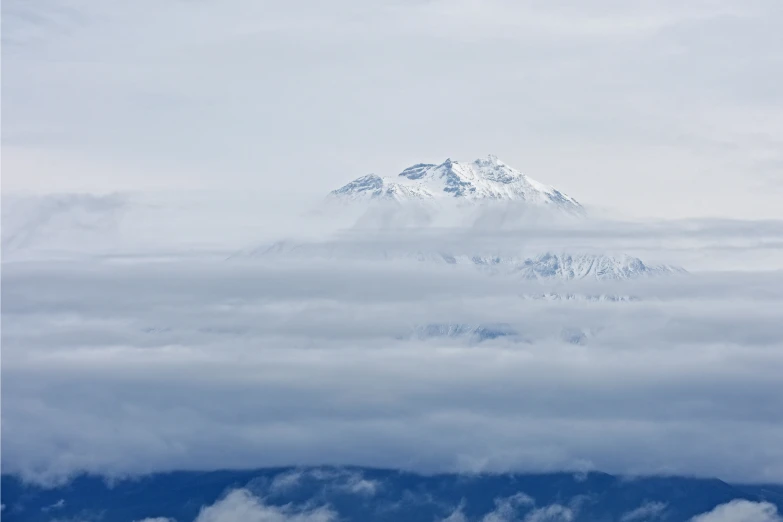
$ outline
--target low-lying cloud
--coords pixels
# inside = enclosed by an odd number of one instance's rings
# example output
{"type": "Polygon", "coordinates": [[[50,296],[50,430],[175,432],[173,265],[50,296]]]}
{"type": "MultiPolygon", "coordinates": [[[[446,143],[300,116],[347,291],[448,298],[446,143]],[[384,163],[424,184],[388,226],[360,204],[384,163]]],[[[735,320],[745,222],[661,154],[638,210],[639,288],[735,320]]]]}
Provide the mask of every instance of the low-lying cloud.
{"type": "MultiPolygon", "coordinates": [[[[760,269],[758,244],[783,245],[780,222],[717,222],[543,224],[484,230],[474,227],[342,231],[325,236],[313,248],[328,255],[259,255],[227,238],[212,255],[189,247],[196,230],[174,237],[165,257],[153,243],[142,247],[120,233],[138,207],[123,199],[118,251],[101,251],[101,242],[78,246],[68,258],[47,255],[46,248],[26,258],[3,259],[3,468],[38,481],[57,481],[83,471],[116,476],[177,469],[210,469],[329,464],[392,467],[428,472],[599,470],[617,474],[690,474],[739,481],[783,481],[783,321],[783,272],[760,269]],[[685,265],[690,275],[618,281],[528,281],[467,266],[425,262],[377,253],[434,252],[518,254],[555,248],[598,251],[605,249],[633,254],[658,248],[660,259],[677,251],[692,259],[714,257],[716,245],[731,245],[736,258],[712,263],[709,271],[691,267],[679,257],[653,260],[685,265]]],[[[344,484],[370,495],[374,483],[344,484]]],[[[112,199],[87,205],[115,209],[112,199]]],[[[80,198],[67,200],[64,207],[83,206],[80,198]]]]}
{"type": "Polygon", "coordinates": [[[778,513],[777,508],[772,504],[764,502],[755,502],[744,500],[736,500],[729,503],[718,506],[711,511],[697,516],[692,519],[692,522],[781,522],[783,519],[778,513]]]}
{"type": "Polygon", "coordinates": [[[638,296],[631,302],[536,301],[522,297],[532,292],[564,291],[561,284],[546,285],[490,276],[478,271],[391,262],[318,260],[286,263],[252,260],[245,262],[118,263],[93,261],[4,265],[3,282],[3,470],[39,480],[55,480],[80,471],[119,475],[161,470],[323,464],[399,467],[422,471],[597,470],[626,474],[682,473],[752,481],[783,480],[783,395],[779,376],[783,363],[783,327],[779,319],[783,283],[780,272],[695,274],[675,282],[665,279],[610,284],[602,290],[638,296]],[[460,338],[411,338],[415,325],[431,323],[479,324],[506,323],[519,335],[472,343],[460,338]],[[564,328],[590,333],[585,343],[575,344],[563,339],[564,328]]]}
{"type": "Polygon", "coordinates": [[[229,493],[226,497],[212,505],[203,508],[194,522],[332,522],[337,518],[335,513],[326,507],[321,507],[310,510],[295,510],[291,508],[264,505],[263,501],[245,489],[238,489],[229,493]]]}

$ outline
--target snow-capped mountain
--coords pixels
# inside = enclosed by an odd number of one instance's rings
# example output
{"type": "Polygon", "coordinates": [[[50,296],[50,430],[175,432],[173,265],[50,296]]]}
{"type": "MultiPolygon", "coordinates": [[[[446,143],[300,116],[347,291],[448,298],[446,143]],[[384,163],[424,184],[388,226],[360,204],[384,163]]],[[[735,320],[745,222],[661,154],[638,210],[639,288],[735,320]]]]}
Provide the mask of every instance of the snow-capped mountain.
{"type": "Polygon", "coordinates": [[[638,258],[627,255],[616,255],[586,253],[576,254],[548,252],[534,257],[462,256],[443,255],[445,262],[452,264],[466,264],[470,263],[493,272],[507,273],[528,280],[560,280],[564,281],[581,280],[625,280],[687,273],[683,268],[670,265],[648,265],[638,258]]]}
{"type": "MultiPolygon", "coordinates": [[[[526,245],[522,251],[502,244],[503,255],[482,246],[479,250],[460,243],[456,252],[453,241],[446,241],[450,246],[438,246],[427,241],[383,241],[384,236],[371,228],[372,237],[308,243],[279,242],[274,245],[248,249],[237,253],[231,258],[269,258],[358,262],[392,261],[464,266],[479,269],[487,273],[509,276],[531,281],[624,280],[685,273],[682,268],[666,265],[651,265],[633,256],[540,249],[526,245]]],[[[557,215],[583,216],[585,210],[576,200],[552,187],[537,182],[491,155],[466,164],[448,159],[439,165],[420,163],[407,168],[394,178],[385,178],[372,174],[361,177],[330,193],[328,199],[337,201],[360,202],[384,201],[397,203],[420,202],[455,202],[460,215],[468,214],[472,211],[507,210],[508,205],[464,205],[460,203],[504,202],[515,208],[535,210],[524,215],[537,216],[540,208],[548,218],[557,215]]],[[[404,205],[404,209],[446,209],[448,205],[404,205]]],[[[481,216],[491,228],[496,215],[485,211],[481,216]]],[[[370,206],[386,215],[390,207],[370,206]]],[[[391,207],[392,213],[402,209],[401,205],[391,207]]],[[[613,300],[607,296],[596,300],[613,300]]]]}
{"type": "Polygon", "coordinates": [[[515,270],[526,279],[551,279],[574,280],[580,279],[613,280],[633,279],[644,277],[687,273],[680,267],[665,265],[648,265],[638,258],[627,255],[614,256],[610,255],[582,254],[577,255],[546,253],[535,258],[527,259],[515,270]]]}
{"type": "Polygon", "coordinates": [[[385,261],[415,262],[448,265],[472,266],[492,274],[504,274],[528,280],[554,281],[591,280],[626,280],[688,273],[683,268],[670,265],[648,265],[638,258],[628,255],[615,255],[584,253],[577,254],[548,252],[534,257],[512,256],[474,255],[447,252],[418,250],[412,251],[351,243],[301,243],[279,242],[272,245],[238,253],[231,259],[252,258],[278,258],[312,260],[366,261],[372,262],[385,261]]]}
{"type": "Polygon", "coordinates": [[[491,201],[521,202],[540,207],[556,209],[570,214],[583,215],[585,210],[575,199],[553,188],[532,179],[501,161],[496,157],[491,155],[468,163],[448,159],[440,164],[417,164],[407,168],[394,178],[381,177],[373,174],[363,176],[330,193],[328,198],[346,201],[366,201],[375,200],[400,202],[445,199],[450,198],[468,202],[491,201]]]}

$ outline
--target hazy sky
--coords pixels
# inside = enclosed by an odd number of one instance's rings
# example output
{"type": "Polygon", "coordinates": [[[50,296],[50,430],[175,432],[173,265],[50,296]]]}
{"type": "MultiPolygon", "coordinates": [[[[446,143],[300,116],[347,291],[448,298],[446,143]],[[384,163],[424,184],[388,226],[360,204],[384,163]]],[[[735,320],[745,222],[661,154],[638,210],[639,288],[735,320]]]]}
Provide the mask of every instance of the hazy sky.
{"type": "Polygon", "coordinates": [[[7,0],[3,2],[3,190],[7,191],[102,192],[155,189],[235,189],[258,194],[259,202],[302,194],[312,198],[369,171],[390,176],[419,161],[468,160],[492,153],[536,179],[552,184],[587,204],[613,208],[625,214],[676,217],[712,215],[751,218],[783,218],[783,4],[778,0],[539,1],[469,0],[316,1],[190,0],[87,1],[83,0],[7,0]]]}

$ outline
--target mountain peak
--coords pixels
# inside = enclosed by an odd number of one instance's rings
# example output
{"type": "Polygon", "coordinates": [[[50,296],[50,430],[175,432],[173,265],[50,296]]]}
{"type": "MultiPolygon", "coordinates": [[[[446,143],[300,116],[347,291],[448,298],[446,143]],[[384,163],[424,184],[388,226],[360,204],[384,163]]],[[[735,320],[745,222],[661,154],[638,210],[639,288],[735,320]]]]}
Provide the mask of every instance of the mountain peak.
{"type": "Polygon", "coordinates": [[[480,158],[473,161],[478,165],[505,165],[505,163],[499,160],[497,156],[493,154],[488,154],[486,158],[480,158]]]}
{"type": "Polygon", "coordinates": [[[448,158],[440,164],[418,163],[405,169],[394,178],[382,178],[372,174],[361,177],[330,193],[330,197],[347,200],[390,200],[402,203],[407,200],[454,199],[470,202],[490,201],[517,202],[539,207],[543,207],[575,215],[584,215],[584,208],[574,199],[548,185],[533,180],[491,154],[470,162],[460,162],[448,158]]]}

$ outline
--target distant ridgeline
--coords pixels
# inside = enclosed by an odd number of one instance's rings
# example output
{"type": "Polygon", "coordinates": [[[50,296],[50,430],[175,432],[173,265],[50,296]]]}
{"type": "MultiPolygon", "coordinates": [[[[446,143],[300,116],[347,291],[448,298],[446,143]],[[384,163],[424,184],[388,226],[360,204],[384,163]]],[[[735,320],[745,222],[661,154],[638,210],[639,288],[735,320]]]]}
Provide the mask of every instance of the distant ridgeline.
{"type": "MultiPolygon", "coordinates": [[[[64,520],[75,521],[130,522],[153,518],[175,520],[181,522],[206,521],[344,522],[393,521],[419,522],[501,520],[568,522],[590,521],[643,522],[655,521],[684,522],[717,508],[730,516],[732,512],[771,514],[783,509],[783,485],[753,486],[731,485],[719,480],[673,477],[623,478],[601,473],[584,473],[469,475],[444,474],[428,476],[390,470],[321,467],[317,468],[284,468],[241,471],[187,472],[162,473],[108,483],[102,478],[81,475],[62,487],[47,488],[28,484],[8,475],[2,477],[3,522],[64,520]]],[[[762,518],[766,522],[778,518],[762,518]]]]}

